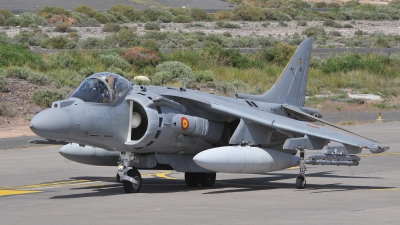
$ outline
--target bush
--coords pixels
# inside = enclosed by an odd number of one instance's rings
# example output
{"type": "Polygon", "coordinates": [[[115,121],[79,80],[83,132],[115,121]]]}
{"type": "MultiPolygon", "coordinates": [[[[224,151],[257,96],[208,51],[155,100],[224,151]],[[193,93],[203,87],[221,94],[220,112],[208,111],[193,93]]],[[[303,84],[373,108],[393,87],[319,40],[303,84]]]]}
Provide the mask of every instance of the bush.
{"type": "Polygon", "coordinates": [[[102,29],[103,32],[116,32],[120,30],[121,28],[119,24],[113,23],[108,23],[104,24],[104,25],[102,29]]]}
{"type": "Polygon", "coordinates": [[[323,24],[325,26],[337,28],[341,28],[342,27],[341,24],[340,24],[333,20],[325,20],[323,24]]]}
{"type": "Polygon", "coordinates": [[[89,37],[85,40],[81,40],[79,43],[79,46],[83,49],[102,49],[103,47],[103,40],[97,38],[89,37]]]}
{"type": "Polygon", "coordinates": [[[112,54],[102,54],[98,56],[98,60],[106,66],[104,67],[108,67],[113,66],[119,68],[123,70],[128,70],[132,67],[131,66],[125,59],[118,55],[114,53],[112,54]]]}
{"type": "Polygon", "coordinates": [[[107,36],[103,42],[105,47],[106,46],[107,46],[111,48],[120,47],[133,47],[138,45],[139,44],[139,40],[138,36],[133,29],[122,28],[121,30],[114,34],[110,36],[107,36]]]}
{"type": "Polygon", "coordinates": [[[169,8],[169,10],[174,16],[183,15],[187,15],[188,13],[188,9],[186,8],[169,8]]]}
{"type": "Polygon", "coordinates": [[[2,74],[5,72],[1,69],[0,70],[1,71],[3,72],[0,72],[0,92],[7,92],[11,90],[9,88],[10,84],[8,80],[6,80],[6,77],[2,74]]]}
{"type": "Polygon", "coordinates": [[[155,30],[159,31],[160,30],[160,26],[159,23],[155,22],[147,22],[146,24],[145,22],[144,29],[147,30],[155,30]]]}
{"type": "Polygon", "coordinates": [[[143,67],[149,65],[156,66],[161,60],[156,51],[138,46],[136,47],[127,49],[127,50],[121,53],[122,58],[132,65],[138,67],[143,67]]]}
{"type": "Polygon", "coordinates": [[[233,10],[234,18],[236,20],[255,21],[260,21],[265,19],[265,17],[263,11],[259,8],[246,5],[241,5],[239,6],[233,10]]]}
{"type": "Polygon", "coordinates": [[[141,13],[141,19],[145,22],[161,20],[162,21],[171,21],[173,17],[173,15],[172,13],[168,11],[151,9],[148,8],[148,9],[143,10],[141,13]]]}
{"type": "Polygon", "coordinates": [[[26,65],[43,66],[43,62],[42,58],[38,55],[34,54],[30,51],[21,45],[10,44],[4,43],[0,43],[0,67],[11,66],[19,66],[26,65]]]}
{"type": "Polygon", "coordinates": [[[307,36],[308,37],[312,37],[316,38],[322,36],[326,34],[326,32],[324,28],[320,26],[311,26],[307,28],[308,29],[303,30],[302,34],[307,36]]]}
{"type": "Polygon", "coordinates": [[[183,63],[176,61],[170,61],[159,64],[156,68],[156,73],[154,77],[152,79],[153,83],[157,85],[164,84],[168,82],[176,82],[185,80],[184,81],[189,85],[195,81],[196,77],[194,73],[191,68],[187,66],[183,63]]]}
{"type": "Polygon", "coordinates": [[[54,15],[63,15],[70,16],[70,12],[69,11],[57,6],[53,7],[54,6],[47,6],[42,9],[36,12],[37,15],[46,19],[48,19],[52,17],[54,15]]]}
{"type": "Polygon", "coordinates": [[[27,79],[30,75],[34,73],[31,69],[25,66],[22,67],[18,67],[12,66],[13,67],[9,67],[4,71],[4,75],[6,75],[6,77],[12,77],[20,79],[27,79]]]}
{"type": "Polygon", "coordinates": [[[215,78],[215,77],[214,73],[210,70],[203,70],[199,72],[196,76],[196,81],[199,82],[207,83],[208,82],[214,82],[215,78]]]}
{"type": "Polygon", "coordinates": [[[5,24],[5,20],[9,19],[10,18],[11,18],[15,16],[11,13],[11,11],[7,9],[0,9],[0,26],[4,26],[5,24]]]}
{"type": "Polygon", "coordinates": [[[48,38],[42,41],[43,42],[39,45],[44,48],[59,49],[65,49],[69,48],[67,46],[69,42],[70,42],[68,38],[64,36],[55,36],[57,37],[48,38]]]}
{"type": "Polygon", "coordinates": [[[95,17],[93,16],[98,12],[92,8],[91,7],[84,4],[83,4],[81,5],[80,5],[74,8],[73,10],[80,13],[85,15],[91,18],[95,17]]]}
{"type": "Polygon", "coordinates": [[[112,12],[118,13],[124,16],[128,19],[133,22],[134,21],[138,19],[138,15],[135,11],[133,6],[129,5],[118,4],[111,7],[110,7],[109,11],[112,12]]]}
{"type": "Polygon", "coordinates": [[[53,80],[53,84],[56,88],[60,88],[64,86],[73,87],[77,87],[86,77],[83,76],[76,72],[76,69],[71,70],[69,69],[64,70],[62,69],[56,69],[47,73],[47,76],[51,78],[53,80]]]}
{"type": "Polygon", "coordinates": [[[190,17],[186,15],[179,15],[175,16],[172,20],[172,22],[177,23],[188,23],[192,22],[192,21],[191,17],[190,17]]]}
{"type": "Polygon", "coordinates": [[[207,21],[211,20],[211,18],[204,9],[198,8],[193,8],[189,10],[189,14],[192,19],[196,21],[207,21]]]}
{"type": "Polygon", "coordinates": [[[42,74],[38,73],[32,73],[27,77],[27,81],[30,83],[36,84],[39,85],[46,85],[50,83],[50,79],[46,76],[42,74]]]}
{"type": "Polygon", "coordinates": [[[297,25],[300,26],[307,26],[307,22],[304,20],[300,20],[302,21],[298,21],[297,25]]]}
{"type": "Polygon", "coordinates": [[[342,36],[340,32],[338,31],[331,31],[330,30],[329,35],[338,37],[342,36]]]}
{"type": "Polygon", "coordinates": [[[68,32],[72,32],[76,30],[72,29],[71,29],[70,25],[60,22],[61,23],[57,23],[55,28],[54,29],[55,32],[61,32],[63,33],[68,32]]]}
{"type": "Polygon", "coordinates": [[[64,95],[59,92],[55,90],[52,90],[46,89],[44,90],[36,90],[33,94],[30,101],[35,104],[44,107],[51,107],[52,102],[64,99],[64,95]]]}
{"type": "Polygon", "coordinates": [[[6,102],[0,102],[0,116],[8,117],[10,118],[15,117],[18,113],[17,107],[14,104],[6,102]]]}
{"type": "Polygon", "coordinates": [[[213,13],[213,18],[219,20],[231,20],[233,16],[232,12],[228,11],[220,11],[218,12],[214,14],[213,13]]]}
{"type": "Polygon", "coordinates": [[[80,65],[81,62],[73,57],[67,52],[60,52],[50,56],[48,62],[50,68],[57,69],[76,69],[81,66],[80,65]]]}

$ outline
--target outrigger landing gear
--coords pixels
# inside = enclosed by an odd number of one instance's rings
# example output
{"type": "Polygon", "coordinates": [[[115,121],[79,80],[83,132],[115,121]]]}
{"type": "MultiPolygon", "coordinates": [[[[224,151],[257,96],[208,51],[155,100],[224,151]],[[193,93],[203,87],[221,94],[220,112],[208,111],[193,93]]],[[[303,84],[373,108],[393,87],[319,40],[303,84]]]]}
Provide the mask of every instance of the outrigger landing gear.
{"type": "Polygon", "coordinates": [[[199,184],[203,187],[210,187],[214,186],[216,179],[216,173],[201,173],[185,172],[185,183],[186,183],[188,187],[198,187],[199,185],[199,184]]]}
{"type": "Polygon", "coordinates": [[[296,180],[296,188],[299,189],[304,189],[306,185],[306,180],[305,176],[306,168],[304,161],[304,157],[305,149],[299,149],[300,151],[300,172],[297,177],[296,180]]]}
{"type": "Polygon", "coordinates": [[[118,171],[117,175],[119,175],[120,179],[123,183],[124,189],[126,193],[138,193],[140,190],[142,184],[142,180],[140,172],[135,168],[129,169],[129,163],[132,161],[137,161],[137,159],[134,153],[128,152],[121,152],[120,155],[121,160],[118,167],[118,171]]]}

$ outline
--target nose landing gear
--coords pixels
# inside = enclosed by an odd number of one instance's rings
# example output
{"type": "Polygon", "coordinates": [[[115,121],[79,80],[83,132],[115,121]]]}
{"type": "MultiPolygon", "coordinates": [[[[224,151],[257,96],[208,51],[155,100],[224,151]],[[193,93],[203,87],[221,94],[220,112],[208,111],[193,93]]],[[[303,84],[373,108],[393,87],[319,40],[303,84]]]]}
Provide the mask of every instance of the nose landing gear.
{"type": "Polygon", "coordinates": [[[127,193],[138,193],[140,190],[142,184],[142,180],[140,172],[135,168],[129,169],[129,162],[133,161],[137,161],[135,154],[130,152],[126,153],[127,152],[121,152],[120,155],[121,161],[119,167],[118,165],[117,181],[118,179],[122,181],[124,187],[124,191],[127,193]]]}

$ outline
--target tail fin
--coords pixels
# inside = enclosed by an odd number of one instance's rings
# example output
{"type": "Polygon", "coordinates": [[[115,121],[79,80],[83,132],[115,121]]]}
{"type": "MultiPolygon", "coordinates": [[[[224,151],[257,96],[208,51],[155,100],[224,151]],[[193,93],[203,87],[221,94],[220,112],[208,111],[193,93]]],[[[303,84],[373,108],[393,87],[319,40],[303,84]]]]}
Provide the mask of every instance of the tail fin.
{"type": "Polygon", "coordinates": [[[312,38],[308,38],[301,43],[298,47],[291,59],[274,85],[265,93],[261,95],[251,95],[238,93],[235,97],[259,101],[293,105],[302,107],[304,106],[309,67],[310,63],[312,44],[312,38]]]}

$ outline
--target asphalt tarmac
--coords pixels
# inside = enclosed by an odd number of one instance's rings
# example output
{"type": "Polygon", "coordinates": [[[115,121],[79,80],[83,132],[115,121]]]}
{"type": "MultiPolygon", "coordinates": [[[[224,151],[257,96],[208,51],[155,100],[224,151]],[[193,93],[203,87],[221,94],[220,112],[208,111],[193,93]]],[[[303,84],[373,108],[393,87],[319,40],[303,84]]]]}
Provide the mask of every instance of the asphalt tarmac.
{"type": "Polygon", "coordinates": [[[387,153],[371,155],[366,149],[360,156],[361,160],[359,167],[317,166],[307,166],[307,189],[297,190],[294,184],[298,168],[257,175],[218,173],[216,185],[212,188],[187,188],[184,182],[183,174],[172,171],[151,171],[142,170],[143,184],[141,192],[136,194],[125,194],[121,185],[115,181],[116,167],[100,167],[78,164],[67,160],[58,154],[57,147],[48,147],[0,150],[0,220],[2,224],[137,224],[279,224],[398,224],[398,214],[400,210],[400,146],[398,139],[400,132],[400,122],[389,122],[348,126],[346,128],[392,147],[387,153]]]}

